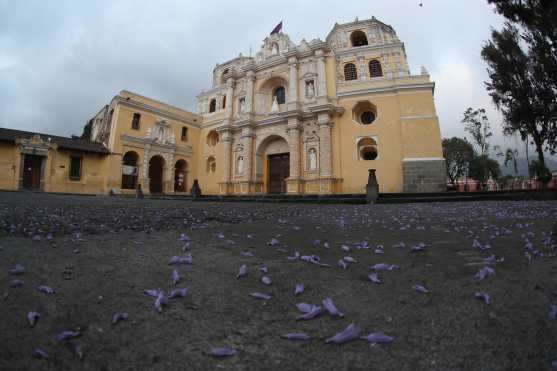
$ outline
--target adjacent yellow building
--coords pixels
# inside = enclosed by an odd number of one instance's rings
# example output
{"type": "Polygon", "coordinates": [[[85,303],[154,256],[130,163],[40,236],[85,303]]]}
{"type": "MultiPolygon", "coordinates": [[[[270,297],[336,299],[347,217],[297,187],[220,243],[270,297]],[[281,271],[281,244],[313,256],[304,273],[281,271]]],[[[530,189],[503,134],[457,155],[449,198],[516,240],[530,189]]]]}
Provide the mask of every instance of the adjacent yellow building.
{"type": "Polygon", "coordinates": [[[121,91],[86,124],[83,139],[57,137],[0,128],[0,189],[38,189],[42,191],[104,194],[109,193],[135,193],[139,187],[145,193],[183,194],[188,192],[196,178],[204,194],[309,194],[364,193],[369,168],[375,168],[381,192],[429,192],[445,190],[445,162],[442,156],[440,130],[433,97],[434,85],[425,69],[417,76],[409,72],[404,45],[391,27],[373,18],[334,26],[324,42],[318,39],[294,44],[285,33],[274,33],[264,40],[260,50],[254,57],[240,56],[214,67],[212,88],[198,95],[197,113],[191,113],[176,107],[126,91],[121,91]]]}

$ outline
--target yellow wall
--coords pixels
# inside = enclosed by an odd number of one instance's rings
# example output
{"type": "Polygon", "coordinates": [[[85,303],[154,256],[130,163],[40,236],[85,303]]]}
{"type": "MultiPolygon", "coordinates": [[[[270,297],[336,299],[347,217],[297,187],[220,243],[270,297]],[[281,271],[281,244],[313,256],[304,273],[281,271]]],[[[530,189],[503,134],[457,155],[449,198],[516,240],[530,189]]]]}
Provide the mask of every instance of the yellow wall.
{"type": "Polygon", "coordinates": [[[95,154],[82,152],[68,151],[59,148],[57,151],[50,150],[48,158],[45,165],[44,177],[45,183],[44,191],[49,192],[77,193],[90,194],[99,194],[105,192],[105,165],[106,157],[99,154],[95,154]],[[70,166],[70,156],[78,156],[82,157],[81,170],[81,178],[78,180],[70,180],[69,176],[70,166]]]}
{"type": "Polygon", "coordinates": [[[20,154],[16,146],[12,143],[4,142],[0,142],[0,189],[13,190],[18,190],[20,154]]]}

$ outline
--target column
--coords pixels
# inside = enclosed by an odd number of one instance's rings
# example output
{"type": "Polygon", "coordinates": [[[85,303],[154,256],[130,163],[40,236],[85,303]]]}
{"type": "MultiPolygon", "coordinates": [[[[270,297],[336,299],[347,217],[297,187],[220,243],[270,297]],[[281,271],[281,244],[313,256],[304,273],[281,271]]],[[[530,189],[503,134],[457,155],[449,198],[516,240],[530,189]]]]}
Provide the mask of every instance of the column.
{"type": "Polygon", "coordinates": [[[294,107],[288,107],[288,109],[296,109],[295,105],[298,100],[298,80],[297,59],[294,55],[288,59],[289,69],[289,84],[288,105],[290,106],[294,105],[294,107]]]}
{"type": "Polygon", "coordinates": [[[331,136],[331,131],[332,125],[330,121],[330,117],[328,113],[318,114],[318,121],[320,137],[320,146],[319,144],[320,152],[320,162],[319,160],[320,168],[320,177],[332,177],[332,159],[331,136]]]}
{"type": "Polygon", "coordinates": [[[253,99],[254,89],[255,73],[251,70],[247,72],[246,102],[246,106],[245,107],[246,113],[251,114],[253,111],[253,99]]]}
{"type": "Polygon", "coordinates": [[[232,117],[233,99],[234,79],[230,77],[227,81],[227,88],[226,99],[225,116],[230,119],[232,117]]]}
{"type": "Polygon", "coordinates": [[[298,179],[300,176],[300,129],[299,120],[296,116],[288,119],[288,124],[287,129],[290,154],[290,179],[298,179]]]}
{"type": "Polygon", "coordinates": [[[227,183],[230,182],[231,176],[231,144],[232,140],[229,129],[226,129],[222,131],[221,130],[220,134],[222,138],[224,155],[223,158],[223,182],[227,183]]]}
{"type": "Polygon", "coordinates": [[[357,61],[359,68],[359,80],[361,81],[365,81],[367,78],[367,73],[366,69],[365,60],[363,56],[359,56],[358,58],[357,56],[357,61]]]}
{"type": "Polygon", "coordinates": [[[317,73],[318,77],[317,78],[317,97],[326,97],[327,95],[326,73],[325,64],[325,59],[323,50],[320,49],[315,51],[315,55],[317,59],[317,73]]]}
{"type": "Polygon", "coordinates": [[[242,132],[242,136],[244,148],[244,174],[243,179],[246,181],[251,181],[253,172],[252,168],[253,160],[253,138],[254,136],[252,127],[245,127],[242,132]]]}

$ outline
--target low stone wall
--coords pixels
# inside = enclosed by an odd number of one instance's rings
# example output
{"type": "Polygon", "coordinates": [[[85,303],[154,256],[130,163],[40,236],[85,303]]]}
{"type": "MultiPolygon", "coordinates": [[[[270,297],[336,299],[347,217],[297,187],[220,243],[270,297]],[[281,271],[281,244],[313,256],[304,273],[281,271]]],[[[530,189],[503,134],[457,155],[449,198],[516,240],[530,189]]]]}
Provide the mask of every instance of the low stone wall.
{"type": "Polygon", "coordinates": [[[444,159],[405,159],[403,162],[403,178],[404,186],[403,188],[405,193],[441,192],[446,191],[446,165],[444,159]]]}

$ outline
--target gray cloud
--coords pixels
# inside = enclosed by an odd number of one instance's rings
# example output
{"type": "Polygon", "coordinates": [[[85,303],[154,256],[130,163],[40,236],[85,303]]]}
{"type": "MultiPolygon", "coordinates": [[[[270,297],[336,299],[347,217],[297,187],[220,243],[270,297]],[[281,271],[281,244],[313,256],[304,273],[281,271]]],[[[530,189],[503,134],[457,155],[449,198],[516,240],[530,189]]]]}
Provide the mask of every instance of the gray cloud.
{"type": "Polygon", "coordinates": [[[412,73],[419,73],[421,65],[425,65],[437,83],[436,100],[443,136],[463,135],[460,119],[467,106],[482,106],[488,108],[497,133],[501,116],[492,107],[483,84],[486,78],[485,65],[480,57],[481,44],[488,39],[491,26],[500,27],[502,21],[483,0],[422,0],[425,6],[419,7],[419,0],[364,1],[291,1],[273,2],[251,1],[224,2],[215,0],[138,2],[134,1],[18,1],[0,0],[0,126],[65,135],[80,133],[84,122],[123,88],[191,110],[195,110],[195,96],[202,90],[210,87],[212,70],[216,63],[225,61],[243,53],[256,52],[269,32],[280,20],[284,21],[284,31],[297,43],[302,39],[325,38],[336,22],[341,23],[373,16],[393,26],[406,46],[412,73]]]}

